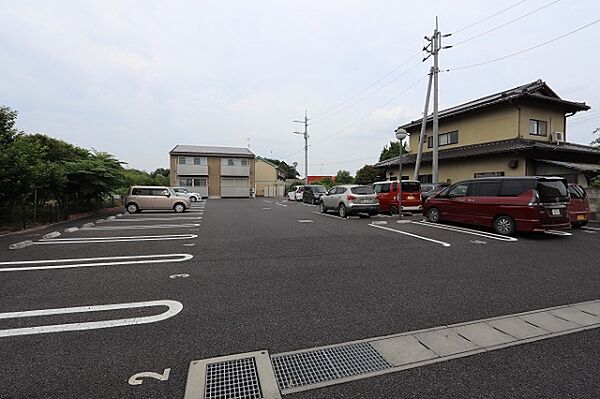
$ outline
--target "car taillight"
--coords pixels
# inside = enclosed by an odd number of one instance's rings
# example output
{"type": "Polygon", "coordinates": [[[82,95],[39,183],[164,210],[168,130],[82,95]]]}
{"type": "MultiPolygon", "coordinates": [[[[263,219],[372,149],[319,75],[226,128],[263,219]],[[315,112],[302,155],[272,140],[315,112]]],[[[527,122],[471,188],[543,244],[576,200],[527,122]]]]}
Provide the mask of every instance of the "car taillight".
{"type": "Polygon", "coordinates": [[[347,195],[347,200],[349,201],[353,201],[357,199],[358,198],[352,195],[347,195]]]}
{"type": "Polygon", "coordinates": [[[539,205],[540,201],[540,199],[538,191],[534,189],[533,191],[532,189],[532,196],[528,205],[531,206],[535,206],[539,205]]]}

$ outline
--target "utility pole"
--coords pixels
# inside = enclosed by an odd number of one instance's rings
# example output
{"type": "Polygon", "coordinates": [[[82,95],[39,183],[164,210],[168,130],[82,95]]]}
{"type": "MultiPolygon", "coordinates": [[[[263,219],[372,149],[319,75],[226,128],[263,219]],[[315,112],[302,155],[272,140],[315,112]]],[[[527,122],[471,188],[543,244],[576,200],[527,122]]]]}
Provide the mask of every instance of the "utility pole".
{"type": "Polygon", "coordinates": [[[304,132],[299,132],[295,131],[294,134],[299,134],[304,136],[305,148],[304,146],[305,158],[305,184],[308,185],[308,130],[308,121],[307,112],[305,109],[305,115],[304,120],[296,120],[292,122],[299,123],[303,123],[304,125],[304,132]]]}
{"type": "MultiPolygon", "coordinates": [[[[436,16],[435,25],[435,29],[431,38],[425,36],[425,39],[431,43],[423,48],[429,54],[423,61],[427,60],[431,56],[433,56],[433,124],[432,129],[433,143],[432,166],[432,183],[438,183],[439,174],[438,173],[438,149],[439,129],[438,116],[439,84],[438,80],[439,70],[439,63],[438,56],[440,50],[452,47],[453,46],[446,46],[442,47],[442,37],[449,37],[451,34],[442,35],[439,30],[438,19],[436,16]]],[[[425,114],[423,118],[427,118],[425,114]]]]}
{"type": "Polygon", "coordinates": [[[432,80],[434,72],[434,67],[431,67],[429,75],[427,90],[424,109],[419,141],[415,166],[413,180],[418,180],[423,149],[427,122],[427,119],[429,108],[432,80]]]}

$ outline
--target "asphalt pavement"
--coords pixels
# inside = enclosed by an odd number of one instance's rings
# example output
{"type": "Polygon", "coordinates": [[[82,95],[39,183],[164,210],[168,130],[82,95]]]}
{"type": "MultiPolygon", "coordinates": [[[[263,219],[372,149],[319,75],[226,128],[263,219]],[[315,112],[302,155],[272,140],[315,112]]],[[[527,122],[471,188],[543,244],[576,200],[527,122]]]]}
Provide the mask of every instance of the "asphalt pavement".
{"type": "MultiPolygon", "coordinates": [[[[87,221],[60,225],[61,237],[43,240],[41,236],[58,228],[26,234],[0,237],[0,296],[0,398],[183,398],[190,361],[266,349],[272,354],[322,346],[551,307],[600,299],[600,230],[573,230],[569,235],[521,234],[508,241],[484,229],[461,226],[430,226],[417,215],[407,218],[415,223],[399,224],[391,217],[343,219],[318,213],[319,208],[285,200],[259,198],[252,200],[209,200],[196,205],[190,213],[148,212],[118,217],[68,234],[64,229],[87,221]],[[10,244],[29,238],[35,244],[19,250],[8,250],[10,244]],[[168,378],[133,378],[137,373],[152,372],[164,377],[168,368],[168,378]],[[1,317],[3,313],[37,311],[33,313],[1,317]],[[67,308],[91,307],[86,311],[67,308]],[[46,309],[64,309],[53,314],[46,309]]],[[[292,398],[354,397],[359,398],[534,398],[595,398],[600,390],[600,330],[591,330],[490,352],[286,396],[292,398]]]]}

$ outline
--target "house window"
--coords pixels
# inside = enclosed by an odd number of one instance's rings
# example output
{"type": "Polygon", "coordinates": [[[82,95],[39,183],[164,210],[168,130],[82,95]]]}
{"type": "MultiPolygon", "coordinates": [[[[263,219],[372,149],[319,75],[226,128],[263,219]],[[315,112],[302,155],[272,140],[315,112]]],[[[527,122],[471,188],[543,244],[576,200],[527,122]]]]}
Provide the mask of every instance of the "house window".
{"type": "Polygon", "coordinates": [[[500,171],[496,172],[486,172],[474,173],[474,178],[493,177],[503,176],[505,175],[504,171],[500,171]]]}
{"type": "MultiPolygon", "coordinates": [[[[438,135],[438,146],[444,146],[452,144],[457,144],[458,142],[458,130],[454,131],[441,134],[438,135]]],[[[433,148],[433,136],[428,136],[427,138],[428,144],[428,148],[433,148]]]]}
{"type": "Polygon", "coordinates": [[[530,119],[529,122],[529,134],[531,135],[546,136],[547,134],[547,122],[545,121],[530,119]]]}
{"type": "Polygon", "coordinates": [[[179,181],[179,186],[188,187],[192,186],[192,180],[194,179],[188,178],[180,178],[179,181]]]}
{"type": "Polygon", "coordinates": [[[248,166],[248,160],[246,159],[242,159],[241,161],[241,165],[244,166],[248,166]]]}
{"type": "Polygon", "coordinates": [[[426,175],[420,175],[418,176],[418,180],[422,183],[433,183],[432,174],[428,174],[426,175]]]}
{"type": "Polygon", "coordinates": [[[228,159],[227,161],[227,165],[230,166],[234,166],[234,160],[232,159],[228,159]]]}
{"type": "Polygon", "coordinates": [[[180,156],[178,158],[178,164],[180,164],[185,165],[186,163],[186,157],[180,156]]]}

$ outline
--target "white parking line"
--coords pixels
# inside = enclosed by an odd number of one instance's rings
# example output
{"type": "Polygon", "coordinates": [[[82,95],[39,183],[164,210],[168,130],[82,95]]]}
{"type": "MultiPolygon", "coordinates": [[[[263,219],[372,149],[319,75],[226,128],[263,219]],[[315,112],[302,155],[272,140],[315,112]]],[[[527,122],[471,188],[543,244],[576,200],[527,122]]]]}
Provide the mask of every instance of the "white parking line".
{"type": "Polygon", "coordinates": [[[514,242],[518,241],[518,239],[493,233],[483,232],[466,228],[446,225],[437,224],[429,222],[417,222],[415,221],[411,224],[415,224],[435,228],[466,234],[474,235],[497,240],[503,241],[514,242]]]}
{"type": "Polygon", "coordinates": [[[333,214],[317,212],[314,211],[311,213],[316,214],[322,216],[333,218],[340,220],[347,220],[346,218],[342,218],[333,214]]]}
{"type": "Polygon", "coordinates": [[[103,305],[98,305],[75,307],[46,309],[14,312],[0,313],[0,320],[5,319],[15,319],[31,317],[58,315],[107,311],[126,309],[133,309],[162,306],[168,308],[168,310],[157,315],[149,316],[142,316],[120,319],[114,319],[90,322],[82,322],[62,324],[46,325],[32,327],[5,329],[0,331],[0,337],[5,337],[60,332],[90,330],[152,323],[168,319],[176,315],[184,308],[180,302],[171,300],[159,300],[152,301],[103,305]]]}
{"type": "Polygon", "coordinates": [[[543,232],[545,233],[545,234],[561,236],[572,236],[572,233],[567,232],[563,231],[551,230],[547,230],[543,232]]]}
{"type": "Polygon", "coordinates": [[[136,264],[166,263],[183,262],[192,259],[194,255],[188,254],[163,254],[159,255],[120,256],[110,257],[82,258],[59,259],[53,260],[18,261],[12,262],[0,262],[0,266],[7,265],[37,265],[39,266],[16,267],[0,268],[0,272],[10,272],[74,268],[102,266],[127,265],[136,264]]]}
{"type": "Polygon", "coordinates": [[[600,228],[587,226],[584,226],[580,228],[583,228],[581,229],[589,230],[600,231],[600,228]]]}
{"type": "Polygon", "coordinates": [[[128,222],[149,221],[153,221],[176,220],[198,220],[202,219],[202,216],[196,216],[194,217],[166,217],[162,218],[158,217],[138,218],[124,218],[116,219],[106,222],[128,222]]]}
{"type": "Polygon", "coordinates": [[[98,237],[76,238],[53,239],[47,240],[43,239],[33,243],[37,245],[66,244],[77,244],[96,243],[119,242],[149,241],[174,240],[184,240],[198,238],[198,234],[181,234],[179,235],[167,235],[145,236],[133,236],[111,237],[98,237]]]}
{"type": "Polygon", "coordinates": [[[304,219],[300,220],[296,220],[300,223],[312,223],[315,221],[308,219],[304,219]]]}
{"type": "Polygon", "coordinates": [[[163,229],[186,228],[199,227],[201,224],[178,224],[180,225],[172,224],[165,224],[161,225],[138,225],[130,226],[132,225],[124,226],[114,226],[90,227],[80,229],[83,231],[104,231],[127,230],[132,230],[155,229],[163,229]]]}
{"type": "Polygon", "coordinates": [[[276,205],[284,207],[288,207],[287,206],[286,204],[276,203],[276,205]]]}
{"type": "Polygon", "coordinates": [[[379,225],[369,224],[370,227],[372,227],[388,231],[413,237],[419,239],[439,244],[445,247],[450,247],[451,245],[449,243],[437,240],[422,236],[402,231],[394,229],[388,227],[384,227],[379,225]]]}

